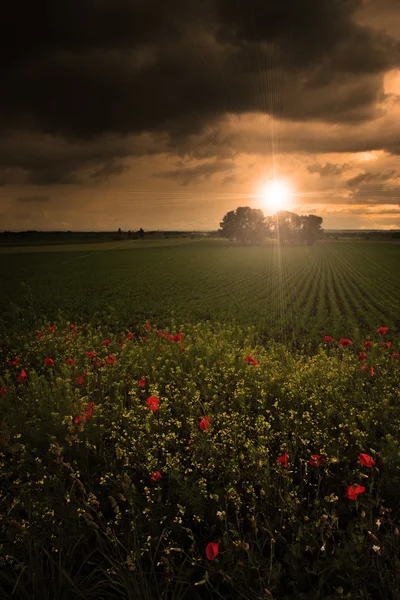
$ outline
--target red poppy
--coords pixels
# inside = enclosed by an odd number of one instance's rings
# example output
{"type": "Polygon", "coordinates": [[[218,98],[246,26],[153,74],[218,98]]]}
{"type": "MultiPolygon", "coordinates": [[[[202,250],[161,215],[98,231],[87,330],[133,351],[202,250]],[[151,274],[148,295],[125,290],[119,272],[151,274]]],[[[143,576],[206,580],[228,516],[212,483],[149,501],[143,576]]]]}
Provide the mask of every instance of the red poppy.
{"type": "Polygon", "coordinates": [[[350,339],[344,338],[341,337],[339,341],[339,345],[343,347],[352,345],[352,341],[350,339]]]}
{"type": "Polygon", "coordinates": [[[46,358],[44,361],[45,365],[48,366],[54,366],[54,360],[51,358],[46,358]]]}
{"type": "Polygon", "coordinates": [[[110,344],[110,339],[109,341],[108,339],[103,341],[102,340],[101,345],[106,346],[108,347],[110,344]]]}
{"type": "Polygon", "coordinates": [[[255,359],[250,356],[252,355],[248,355],[244,360],[244,362],[258,366],[259,366],[259,363],[255,359]]]}
{"type": "Polygon", "coordinates": [[[121,348],[125,347],[125,344],[123,340],[121,340],[120,339],[119,344],[121,348]]]}
{"type": "Polygon", "coordinates": [[[26,377],[27,379],[27,375],[25,371],[26,370],[22,370],[18,378],[18,382],[21,383],[25,380],[26,377]]]}
{"type": "Polygon", "coordinates": [[[144,335],[142,339],[144,340],[142,341],[147,341],[147,337],[145,336],[144,335]]]}
{"type": "Polygon", "coordinates": [[[84,377],[82,376],[78,376],[76,379],[76,383],[80,385],[82,385],[84,382],[84,377]]]}
{"type": "Polygon", "coordinates": [[[360,486],[360,485],[355,484],[353,485],[348,487],[346,491],[346,497],[350,500],[357,500],[358,495],[364,493],[366,488],[364,486],[360,486]]]}
{"type": "Polygon", "coordinates": [[[333,341],[333,338],[331,336],[327,335],[324,338],[324,342],[329,343],[333,341]]]}
{"type": "Polygon", "coordinates": [[[76,329],[73,331],[74,335],[77,335],[81,332],[77,329],[76,329]]]}
{"type": "Polygon", "coordinates": [[[205,416],[200,419],[200,421],[199,426],[202,431],[204,431],[208,430],[210,424],[210,420],[209,416],[205,416]]]}
{"type": "Polygon", "coordinates": [[[206,553],[207,559],[211,561],[215,559],[219,553],[219,544],[217,543],[211,542],[207,545],[206,549],[206,553]]]}
{"type": "Polygon", "coordinates": [[[368,350],[371,349],[372,345],[372,342],[368,340],[363,342],[362,341],[362,346],[366,349],[368,350]]]}
{"type": "Polygon", "coordinates": [[[65,341],[66,343],[70,343],[72,341],[70,337],[66,337],[65,341]]]}
{"type": "Polygon", "coordinates": [[[374,371],[374,367],[372,366],[371,365],[368,372],[370,376],[373,376],[377,373],[374,371]]]}
{"type": "Polygon", "coordinates": [[[180,342],[182,341],[183,333],[180,333],[176,335],[171,337],[172,340],[176,342],[180,342]]]}
{"type": "Polygon", "coordinates": [[[53,333],[56,331],[56,327],[54,325],[50,325],[52,326],[49,326],[49,330],[53,333]]]}
{"type": "Polygon", "coordinates": [[[75,418],[75,423],[80,423],[85,417],[86,415],[86,421],[90,420],[93,414],[94,408],[94,402],[89,402],[88,406],[87,407],[85,415],[80,415],[75,418]]]}
{"type": "Polygon", "coordinates": [[[159,406],[159,399],[154,396],[150,396],[147,401],[147,405],[149,409],[153,412],[155,412],[158,410],[159,406]]]}
{"type": "Polygon", "coordinates": [[[142,377],[139,381],[138,383],[139,387],[144,388],[146,383],[146,378],[144,377],[142,377]]]}
{"type": "Polygon", "coordinates": [[[308,462],[311,466],[318,467],[322,466],[325,462],[325,461],[320,455],[316,454],[313,455],[312,454],[308,462]]]}
{"type": "Polygon", "coordinates": [[[3,398],[5,396],[7,392],[7,388],[4,386],[0,389],[0,393],[3,398]]]}
{"type": "Polygon", "coordinates": [[[86,355],[87,358],[94,357],[96,357],[96,353],[94,352],[87,352],[86,355]]]}
{"type": "Polygon", "coordinates": [[[391,356],[397,359],[400,357],[400,354],[396,352],[393,352],[391,356]]]}
{"type": "Polygon", "coordinates": [[[389,329],[388,327],[380,327],[377,329],[377,333],[382,335],[386,335],[386,334],[389,329]]]}
{"type": "Polygon", "coordinates": [[[75,325],[71,323],[69,326],[70,329],[73,330],[75,329],[75,325]]]}
{"type": "Polygon", "coordinates": [[[36,333],[36,336],[39,341],[42,337],[42,332],[43,334],[42,330],[38,330],[36,333]]]}
{"type": "Polygon", "coordinates": [[[151,329],[151,325],[148,323],[146,323],[145,326],[146,331],[150,331],[151,329]]]}
{"type": "Polygon", "coordinates": [[[68,358],[66,362],[69,365],[73,365],[75,364],[74,359],[70,358],[68,358]]]}
{"type": "Polygon", "coordinates": [[[381,346],[386,349],[390,349],[391,345],[392,347],[392,342],[388,341],[390,342],[381,342],[381,346]]]}
{"type": "Polygon", "coordinates": [[[12,361],[8,362],[9,365],[17,366],[18,365],[20,361],[19,358],[17,358],[12,361]]]}
{"type": "Polygon", "coordinates": [[[158,471],[152,474],[151,478],[153,481],[157,481],[161,479],[162,478],[162,474],[158,471]]]}
{"type": "Polygon", "coordinates": [[[369,455],[365,453],[361,453],[359,456],[359,463],[363,466],[367,466],[365,467],[372,468],[375,464],[375,460],[369,455]]]}
{"type": "Polygon", "coordinates": [[[277,464],[282,464],[284,468],[287,468],[288,464],[288,457],[289,457],[288,453],[285,452],[284,454],[277,459],[277,464]]]}
{"type": "Polygon", "coordinates": [[[367,357],[366,353],[365,352],[361,352],[360,354],[359,352],[359,357],[362,362],[365,362],[367,357]]]}
{"type": "Polygon", "coordinates": [[[105,361],[109,364],[115,364],[116,361],[114,356],[112,355],[110,355],[106,357],[105,361]]]}
{"type": "Polygon", "coordinates": [[[127,335],[127,339],[130,340],[134,339],[133,338],[133,333],[129,332],[127,335]]]}

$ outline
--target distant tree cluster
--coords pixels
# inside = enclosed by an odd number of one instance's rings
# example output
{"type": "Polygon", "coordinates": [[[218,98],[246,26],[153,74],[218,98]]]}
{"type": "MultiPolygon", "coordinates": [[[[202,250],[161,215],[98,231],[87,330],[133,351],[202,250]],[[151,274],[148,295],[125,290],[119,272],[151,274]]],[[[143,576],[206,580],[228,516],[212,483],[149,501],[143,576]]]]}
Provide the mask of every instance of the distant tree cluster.
{"type": "Polygon", "coordinates": [[[248,207],[239,207],[226,213],[220,225],[219,235],[245,244],[259,244],[265,241],[266,237],[273,237],[283,244],[304,244],[311,245],[321,238],[323,231],[322,226],[323,218],[315,215],[301,215],[288,211],[280,211],[271,217],[265,217],[261,210],[248,207]]]}

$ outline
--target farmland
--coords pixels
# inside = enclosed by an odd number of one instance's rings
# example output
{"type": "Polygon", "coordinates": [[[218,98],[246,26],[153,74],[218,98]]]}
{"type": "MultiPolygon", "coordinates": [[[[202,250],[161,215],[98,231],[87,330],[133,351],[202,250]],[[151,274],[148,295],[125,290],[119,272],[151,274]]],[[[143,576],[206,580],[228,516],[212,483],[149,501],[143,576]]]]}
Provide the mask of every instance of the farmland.
{"type": "Polygon", "coordinates": [[[179,600],[226,598],[246,600],[398,600],[400,587],[400,246],[388,243],[326,242],[310,247],[242,247],[219,240],[170,240],[149,241],[1,249],[0,433],[0,598],[22,600],[108,599],[179,600]]]}
{"type": "Polygon", "coordinates": [[[392,335],[400,334],[400,246],[388,243],[344,242],[318,244],[313,247],[237,247],[220,240],[183,240],[146,241],[148,240],[81,247],[60,246],[15,250],[3,248],[0,255],[2,289],[0,311],[3,316],[2,327],[39,327],[42,319],[55,319],[60,310],[65,318],[73,321],[82,320],[119,329],[150,319],[160,327],[168,326],[171,320],[195,322],[205,320],[256,326],[261,336],[297,346],[315,347],[324,335],[361,337],[385,322],[391,329],[392,335]]]}

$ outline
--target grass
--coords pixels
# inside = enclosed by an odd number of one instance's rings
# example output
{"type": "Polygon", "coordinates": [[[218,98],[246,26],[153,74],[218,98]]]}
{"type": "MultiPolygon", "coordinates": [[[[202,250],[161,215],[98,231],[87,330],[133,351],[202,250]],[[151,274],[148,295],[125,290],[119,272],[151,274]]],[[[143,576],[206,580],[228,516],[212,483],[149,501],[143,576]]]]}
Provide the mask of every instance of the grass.
{"type": "Polygon", "coordinates": [[[302,600],[339,598],[367,600],[399,599],[400,547],[400,450],[398,436],[400,422],[398,301],[398,247],[387,245],[336,243],[309,248],[243,248],[217,243],[189,241],[184,244],[95,254],[53,252],[21,255],[9,253],[3,271],[3,306],[9,312],[0,349],[0,584],[3,598],[30,599],[98,598],[185,599],[221,598],[302,600]],[[353,485],[365,487],[354,501],[348,497],[353,485]],[[352,344],[342,348],[338,337],[351,338],[352,344]],[[152,396],[158,400],[152,411],[147,401],[152,396]],[[376,331],[382,324],[390,328],[385,335],[376,331]],[[206,554],[210,542],[219,554],[206,554]],[[370,350],[361,345],[367,338],[373,343],[370,350]]]}

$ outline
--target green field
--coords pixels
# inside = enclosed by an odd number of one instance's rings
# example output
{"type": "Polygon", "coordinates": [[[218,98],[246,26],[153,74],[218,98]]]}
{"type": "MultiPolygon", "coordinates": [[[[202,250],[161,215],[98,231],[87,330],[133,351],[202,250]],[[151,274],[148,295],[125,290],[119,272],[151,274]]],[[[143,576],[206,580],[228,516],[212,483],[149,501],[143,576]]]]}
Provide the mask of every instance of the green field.
{"type": "Polygon", "coordinates": [[[400,600],[400,246],[388,243],[327,241],[311,247],[244,247],[213,239],[164,239],[114,243],[0,248],[0,600],[316,600],[400,600]]]}
{"type": "Polygon", "coordinates": [[[4,330],[12,323],[14,327],[39,326],[42,319],[55,319],[60,309],[67,320],[107,324],[114,329],[129,328],[147,319],[161,327],[169,324],[171,320],[195,322],[204,320],[255,325],[262,336],[298,346],[305,345],[315,347],[326,333],[338,337],[363,337],[383,324],[390,327],[392,337],[400,334],[400,246],[388,243],[333,242],[321,243],[311,247],[248,247],[234,246],[221,240],[179,240],[117,242],[83,247],[65,246],[26,248],[3,248],[0,252],[0,271],[2,286],[0,305],[4,330]]]}

